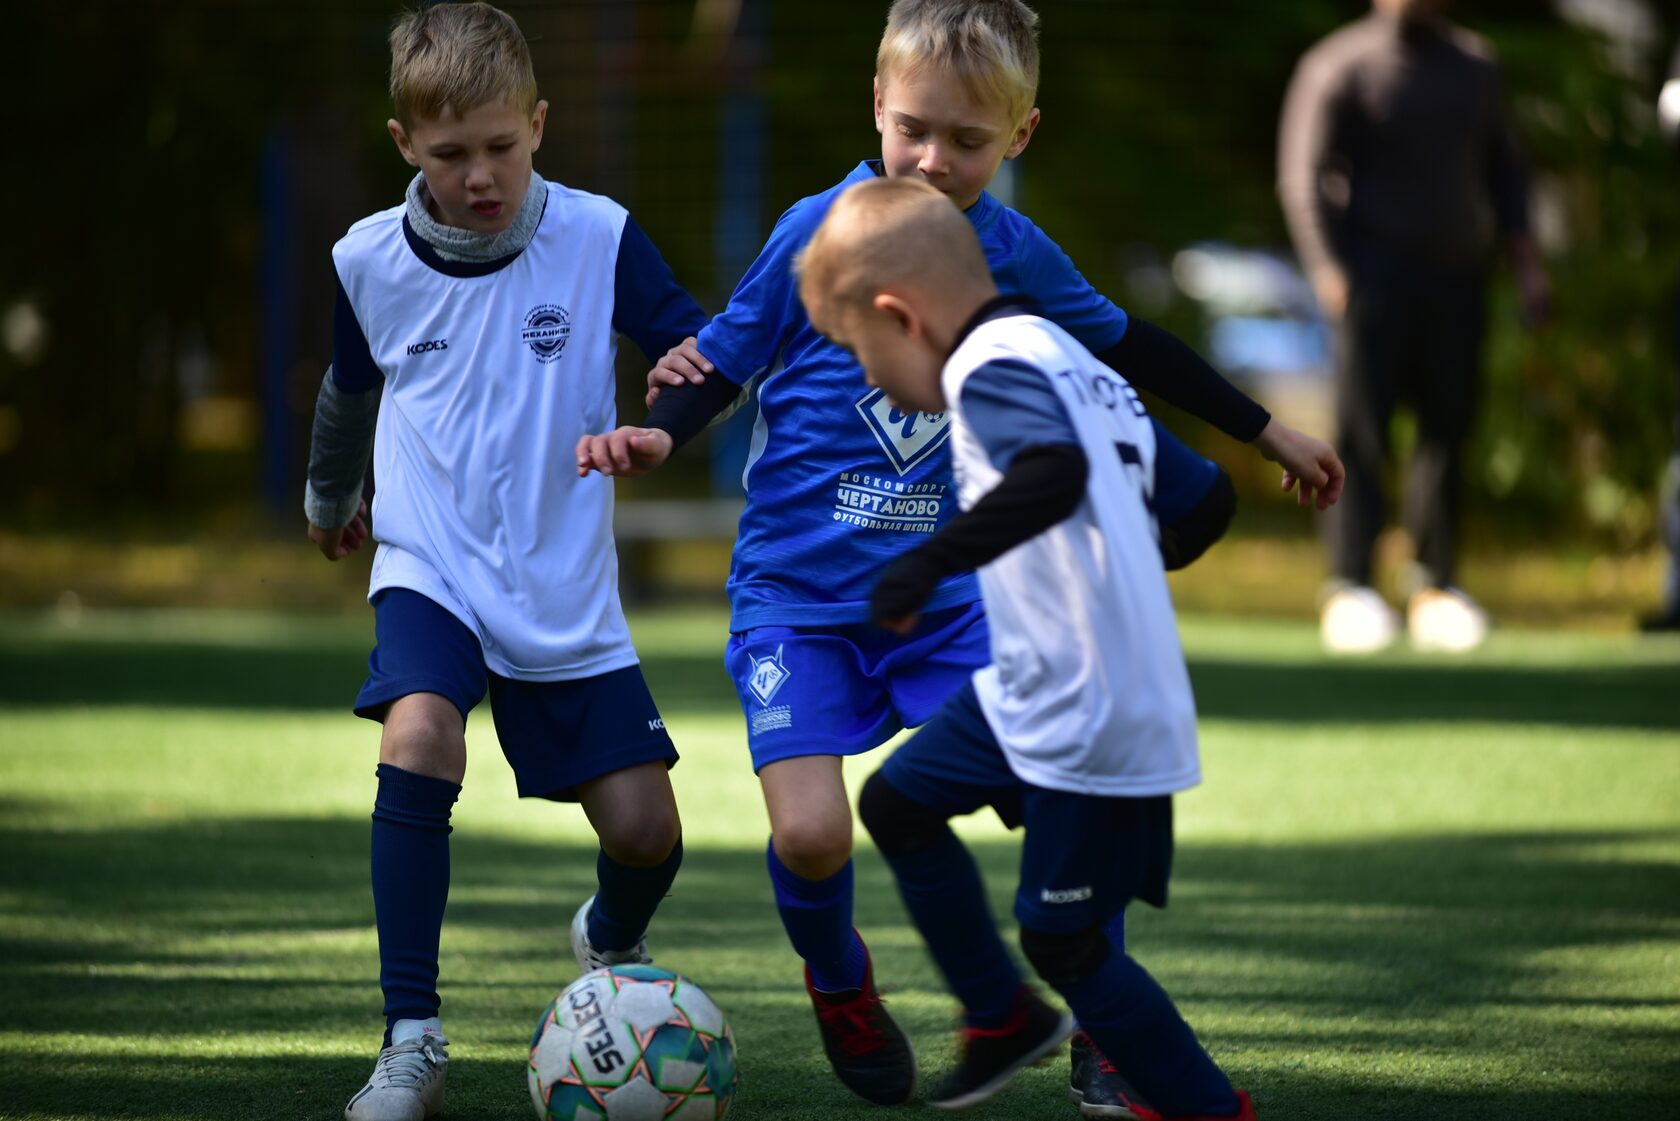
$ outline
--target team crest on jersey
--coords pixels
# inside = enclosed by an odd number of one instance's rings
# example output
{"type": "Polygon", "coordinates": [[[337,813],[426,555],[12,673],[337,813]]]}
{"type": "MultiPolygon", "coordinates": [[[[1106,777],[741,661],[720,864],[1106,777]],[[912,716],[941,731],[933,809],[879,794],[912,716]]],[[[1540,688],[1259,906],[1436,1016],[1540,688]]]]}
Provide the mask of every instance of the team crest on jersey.
{"type": "Polygon", "coordinates": [[[904,412],[891,403],[882,389],[876,389],[858,401],[856,407],[899,475],[903,475],[930,456],[949,436],[949,413],[904,412]]]}
{"type": "Polygon", "coordinates": [[[767,708],[775,696],[791,675],[783,660],[783,645],[778,645],[776,652],[770,657],[760,659],[747,652],[752,668],[747,684],[750,691],[767,708]]]}
{"type": "Polygon", "coordinates": [[[529,312],[521,332],[522,341],[528,345],[542,362],[547,363],[560,359],[571,330],[570,317],[566,309],[557,305],[539,305],[529,312]]]}

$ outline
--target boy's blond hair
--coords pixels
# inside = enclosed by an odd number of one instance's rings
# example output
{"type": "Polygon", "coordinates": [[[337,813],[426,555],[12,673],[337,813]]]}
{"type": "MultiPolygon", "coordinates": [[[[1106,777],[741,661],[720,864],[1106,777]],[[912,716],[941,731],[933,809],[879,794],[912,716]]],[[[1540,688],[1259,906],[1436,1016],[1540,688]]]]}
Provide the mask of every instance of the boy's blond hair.
{"type": "Polygon", "coordinates": [[[406,129],[416,120],[435,120],[447,109],[458,117],[484,104],[506,102],[528,113],[536,110],[537,88],[527,41],[511,16],[487,3],[447,3],[403,14],[390,32],[391,62],[390,91],[397,119],[406,129]]]}
{"type": "Polygon", "coordinates": [[[947,290],[990,281],[990,271],[972,225],[952,201],[927,183],[915,178],[878,178],[857,184],[841,193],[795,263],[801,298],[827,320],[869,306],[876,294],[889,289],[947,290]]]}
{"type": "Polygon", "coordinates": [[[1007,104],[1012,125],[1019,125],[1033,106],[1039,78],[1038,15],[1021,0],[894,0],[877,54],[877,79],[884,89],[892,77],[911,78],[931,68],[956,75],[976,101],[1007,104]]]}

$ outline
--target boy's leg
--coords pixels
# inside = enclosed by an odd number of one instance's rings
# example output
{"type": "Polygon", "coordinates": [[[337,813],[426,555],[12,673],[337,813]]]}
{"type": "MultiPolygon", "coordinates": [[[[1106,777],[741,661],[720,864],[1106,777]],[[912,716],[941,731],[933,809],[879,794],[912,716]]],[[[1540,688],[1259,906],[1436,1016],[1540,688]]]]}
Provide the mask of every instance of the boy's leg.
{"type": "Polygon", "coordinates": [[[833,992],[862,988],[868,963],[867,952],[853,925],[852,815],[843,780],[842,759],[832,755],[809,755],[780,760],[764,766],[759,775],[772,831],[766,858],[779,913],[793,948],[805,962],[815,989],[833,992]]]}
{"type": "Polygon", "coordinates": [[[848,1089],[874,1104],[895,1105],[909,1101],[916,1091],[916,1065],[910,1042],[884,1007],[874,983],[872,966],[867,948],[852,924],[853,886],[851,813],[837,755],[791,757],[767,764],[759,771],[773,831],[766,857],[779,914],[795,951],[805,960],[805,984],[816,1014],[825,1052],[837,1076],[848,1089]]]}
{"type": "Polygon", "coordinates": [[[1243,1103],[1158,984],[1105,931],[1109,911],[1135,897],[1163,905],[1171,855],[1171,798],[1102,798],[1034,788],[1027,793],[1021,882],[1016,903],[1023,952],[1038,973],[1062,995],[1091,1039],[1152,1107],[1165,1117],[1236,1116],[1243,1103]]]}
{"type": "Polygon", "coordinates": [[[680,820],[667,771],[678,757],[638,665],[587,678],[550,682],[528,682],[491,675],[489,689],[498,738],[515,775],[520,796],[580,802],[602,845],[597,857],[598,891],[579,908],[572,924],[572,946],[582,969],[648,959],[643,937],[655,911],[670,888],[682,860],[680,820]]]}
{"type": "Polygon", "coordinates": [[[485,671],[477,638],[455,616],[428,598],[406,589],[389,589],[375,598],[376,647],[370,659],[370,674],[357,700],[357,714],[383,722],[370,854],[386,1019],[384,1044],[372,1077],[347,1105],[344,1115],[352,1121],[377,1121],[389,1117],[429,1116],[442,1108],[448,1054],[438,1015],[438,950],[450,876],[448,845],[451,812],[465,771],[464,721],[485,691],[485,671]]]}
{"type": "Polygon", "coordinates": [[[586,782],[578,787],[579,800],[602,845],[597,858],[598,890],[587,910],[583,941],[603,963],[611,964],[613,959],[647,960],[643,939],[654,914],[671,887],[683,858],[680,821],[666,763],[651,760],[586,782]]]}
{"type": "Polygon", "coordinates": [[[414,693],[395,701],[388,710],[382,735],[371,849],[372,879],[381,961],[381,987],[385,995],[386,1043],[398,1020],[424,1020],[438,1016],[438,951],[450,877],[449,839],[451,809],[460,792],[465,766],[464,719],[453,702],[435,693],[414,693]]]}

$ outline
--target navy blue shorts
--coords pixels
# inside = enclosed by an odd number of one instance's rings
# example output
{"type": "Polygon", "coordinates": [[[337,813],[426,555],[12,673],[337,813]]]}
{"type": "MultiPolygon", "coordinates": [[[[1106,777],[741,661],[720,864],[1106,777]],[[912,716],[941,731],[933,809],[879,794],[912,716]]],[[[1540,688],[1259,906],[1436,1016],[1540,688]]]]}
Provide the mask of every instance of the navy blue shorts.
{"type": "Polygon", "coordinates": [[[881,769],[882,775],[900,793],[948,818],[992,807],[1008,827],[1023,826],[1025,832],[1015,913],[1022,926],[1050,933],[1071,933],[1103,925],[1134,899],[1165,907],[1173,846],[1171,795],[1137,798],[1095,796],[1048,789],[1025,783],[1013,773],[985,718],[971,684],[956,694],[916,735],[894,752],[881,769]]]}
{"type": "Polygon", "coordinates": [[[417,692],[437,693],[454,703],[465,719],[488,691],[498,740],[515,776],[519,796],[575,802],[580,783],[652,760],[674,765],[678,756],[637,665],[586,678],[551,682],[528,682],[504,677],[487,670],[477,637],[457,617],[422,594],[394,587],[375,596],[376,645],[369,659],[369,675],[355,702],[356,715],[381,722],[392,701],[417,692]]]}
{"type": "Polygon", "coordinates": [[[990,660],[989,633],[981,603],[925,614],[912,634],[901,637],[867,623],[820,628],[763,626],[732,634],[725,655],[726,668],[736,684],[748,727],[748,743],[755,773],[770,762],[804,755],[855,755],[880,745],[903,728],[920,725],[990,660]]]}

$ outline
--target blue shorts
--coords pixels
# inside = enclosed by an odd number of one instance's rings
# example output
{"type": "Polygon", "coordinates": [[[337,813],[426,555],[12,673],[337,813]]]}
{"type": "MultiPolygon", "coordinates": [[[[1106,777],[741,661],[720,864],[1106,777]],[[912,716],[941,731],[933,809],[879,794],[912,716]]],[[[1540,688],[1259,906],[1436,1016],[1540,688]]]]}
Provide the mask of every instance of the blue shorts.
{"type": "Polygon", "coordinates": [[[1134,899],[1165,907],[1173,846],[1171,795],[1140,798],[1105,797],[1053,790],[1028,784],[1015,776],[984,717],[972,684],[955,695],[916,735],[894,752],[881,769],[882,776],[900,793],[946,817],[965,815],[991,805],[1008,827],[1024,826],[1025,833],[1015,914],[1023,926],[1050,933],[1071,933],[1103,925],[1134,899]]]}
{"type": "Polygon", "coordinates": [[[425,596],[407,589],[389,588],[374,596],[376,646],[369,658],[369,675],[355,702],[356,715],[381,722],[392,701],[417,692],[437,693],[455,704],[464,720],[488,690],[498,741],[515,775],[519,796],[575,802],[578,784],[648,761],[663,761],[673,766],[678,756],[637,665],[586,678],[551,682],[532,682],[506,678],[487,670],[477,636],[454,615],[425,596]]]}
{"type": "Polygon", "coordinates": [[[924,615],[915,631],[901,637],[867,623],[819,628],[763,626],[732,634],[725,653],[725,667],[735,682],[747,721],[748,740],[754,771],[780,759],[816,755],[850,756],[875,748],[903,728],[920,725],[990,660],[989,635],[981,603],[973,603],[924,615]]]}

